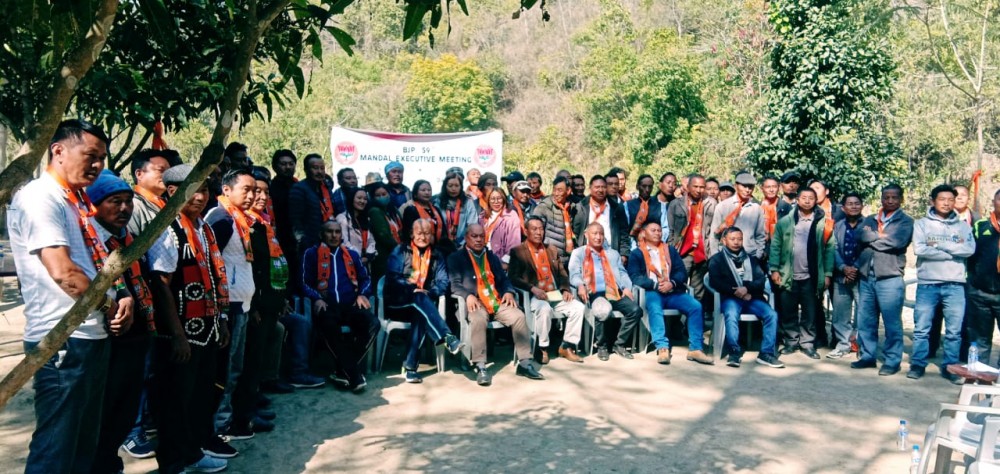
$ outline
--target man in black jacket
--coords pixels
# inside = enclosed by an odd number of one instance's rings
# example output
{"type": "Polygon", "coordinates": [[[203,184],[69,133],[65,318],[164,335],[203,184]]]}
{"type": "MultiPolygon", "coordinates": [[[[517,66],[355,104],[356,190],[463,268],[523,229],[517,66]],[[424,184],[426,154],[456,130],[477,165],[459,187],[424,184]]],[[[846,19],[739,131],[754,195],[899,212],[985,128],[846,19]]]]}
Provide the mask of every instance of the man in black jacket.
{"type": "Polygon", "coordinates": [[[485,247],[485,230],[481,225],[475,224],[468,227],[466,235],[466,248],[453,253],[448,258],[448,270],[452,294],[464,299],[471,338],[471,351],[470,362],[476,366],[478,385],[491,385],[491,377],[485,366],[487,352],[486,333],[489,320],[494,319],[511,328],[518,364],[516,374],[537,380],[544,378],[531,363],[531,340],[524,314],[518,307],[514,298],[515,290],[503,269],[501,260],[485,247]]]}
{"type": "Polygon", "coordinates": [[[976,242],[976,251],[968,261],[968,279],[965,317],[968,321],[970,341],[976,343],[979,349],[979,360],[987,364],[990,360],[993,329],[994,325],[1000,324],[1000,256],[998,250],[1000,243],[1000,190],[994,194],[994,210],[990,215],[976,222],[973,231],[976,242]]]}
{"type": "Polygon", "coordinates": [[[763,338],[760,352],[756,360],[760,364],[775,368],[784,368],[784,364],[777,357],[775,349],[777,314],[764,298],[766,278],[757,259],[746,253],[743,247],[743,232],[737,227],[733,226],[724,230],[721,237],[722,247],[709,261],[709,284],[720,296],[720,310],[726,320],[725,344],[729,351],[728,366],[739,367],[742,351],[738,343],[740,314],[751,313],[758,317],[763,323],[763,338]]]}
{"type": "Polygon", "coordinates": [[[592,223],[599,223],[604,229],[606,245],[620,254],[625,265],[630,247],[628,231],[625,227],[626,223],[626,218],[622,207],[607,199],[607,190],[605,178],[599,175],[594,175],[590,181],[590,196],[577,204],[577,211],[573,219],[573,234],[577,237],[576,247],[582,247],[586,245],[585,229],[592,223]]]}

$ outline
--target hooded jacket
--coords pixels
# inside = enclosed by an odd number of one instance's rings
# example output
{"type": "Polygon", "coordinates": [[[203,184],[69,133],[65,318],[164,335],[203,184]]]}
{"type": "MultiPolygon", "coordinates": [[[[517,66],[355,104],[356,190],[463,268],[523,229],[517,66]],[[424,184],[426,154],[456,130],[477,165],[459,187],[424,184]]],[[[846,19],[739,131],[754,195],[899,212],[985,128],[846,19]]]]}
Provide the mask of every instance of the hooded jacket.
{"type": "Polygon", "coordinates": [[[953,211],[945,218],[940,217],[931,207],[926,216],[915,223],[913,236],[914,252],[917,257],[917,275],[919,284],[966,283],[966,259],[975,252],[975,243],[970,225],[959,218],[957,213],[953,211]]]}
{"type": "MultiPolygon", "coordinates": [[[[836,250],[836,238],[831,235],[829,239],[824,242],[824,228],[829,217],[825,215],[823,209],[816,207],[813,212],[813,220],[809,230],[809,238],[806,252],[810,277],[817,281],[817,296],[821,297],[825,290],[821,279],[825,277],[832,277],[836,250]]],[[[799,221],[800,213],[795,210],[778,220],[772,240],[768,262],[770,272],[779,272],[782,280],[781,288],[785,290],[791,290],[793,275],[793,250],[795,227],[799,221]]]]}

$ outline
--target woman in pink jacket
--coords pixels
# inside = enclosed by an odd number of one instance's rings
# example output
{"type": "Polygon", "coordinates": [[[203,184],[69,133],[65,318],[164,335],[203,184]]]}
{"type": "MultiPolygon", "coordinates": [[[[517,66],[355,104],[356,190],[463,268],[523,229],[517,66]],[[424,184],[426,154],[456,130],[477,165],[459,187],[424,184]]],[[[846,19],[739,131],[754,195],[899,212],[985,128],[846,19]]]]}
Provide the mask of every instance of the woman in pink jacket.
{"type": "Polygon", "coordinates": [[[511,249],[521,244],[521,226],[518,216],[510,207],[506,193],[501,188],[494,188],[487,198],[488,209],[484,210],[479,220],[486,230],[487,246],[495,254],[502,259],[508,255],[511,249]]]}

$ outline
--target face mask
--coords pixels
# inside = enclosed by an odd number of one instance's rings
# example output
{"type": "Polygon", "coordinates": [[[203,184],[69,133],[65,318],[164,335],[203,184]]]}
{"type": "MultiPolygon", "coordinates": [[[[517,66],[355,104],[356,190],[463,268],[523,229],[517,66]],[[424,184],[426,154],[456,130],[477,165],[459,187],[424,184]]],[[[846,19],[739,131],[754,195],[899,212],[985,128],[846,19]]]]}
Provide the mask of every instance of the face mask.
{"type": "Polygon", "coordinates": [[[382,207],[386,207],[390,204],[390,199],[387,195],[383,197],[377,197],[376,196],[375,201],[378,205],[382,207]]]}

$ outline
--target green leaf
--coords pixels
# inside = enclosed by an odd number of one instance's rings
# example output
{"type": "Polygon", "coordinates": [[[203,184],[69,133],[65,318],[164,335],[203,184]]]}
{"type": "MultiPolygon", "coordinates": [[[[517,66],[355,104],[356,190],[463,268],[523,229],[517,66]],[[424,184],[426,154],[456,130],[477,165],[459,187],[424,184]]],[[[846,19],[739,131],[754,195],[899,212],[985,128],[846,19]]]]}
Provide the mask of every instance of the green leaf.
{"type": "Polygon", "coordinates": [[[345,52],[349,55],[353,56],[353,51],[352,47],[356,45],[355,39],[345,31],[337,27],[329,26],[326,29],[334,38],[345,52]]]}
{"type": "Polygon", "coordinates": [[[422,25],[423,17],[427,13],[428,9],[427,5],[421,2],[407,4],[406,9],[407,10],[404,22],[403,35],[403,39],[407,40],[413,37],[422,25]]]}

